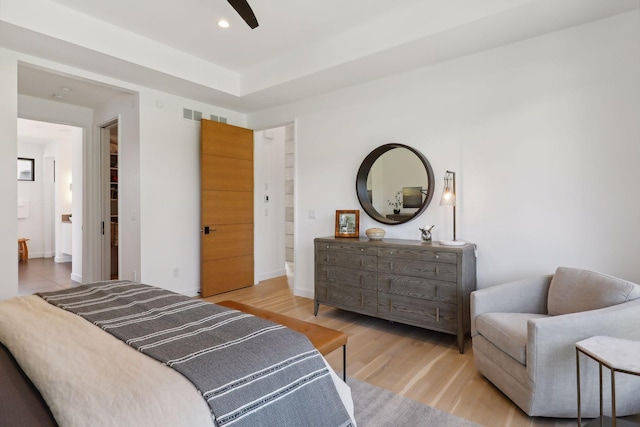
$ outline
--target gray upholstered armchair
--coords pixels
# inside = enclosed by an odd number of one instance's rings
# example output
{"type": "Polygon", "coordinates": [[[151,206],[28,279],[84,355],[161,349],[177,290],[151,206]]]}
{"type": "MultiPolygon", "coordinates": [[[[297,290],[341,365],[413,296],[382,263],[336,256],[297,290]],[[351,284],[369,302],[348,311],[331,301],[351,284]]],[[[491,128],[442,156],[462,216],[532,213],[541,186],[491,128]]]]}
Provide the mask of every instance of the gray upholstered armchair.
{"type": "MultiPolygon", "coordinates": [[[[577,416],[576,360],[575,343],[595,335],[604,335],[640,341],[640,286],[620,279],[589,271],[559,267],[554,275],[508,283],[478,290],[471,294],[471,331],[475,361],[478,370],[526,413],[531,416],[566,417],[573,418],[577,416]]],[[[595,417],[599,415],[599,385],[597,363],[581,357],[582,417],[595,417]]],[[[616,407],[618,416],[640,413],[640,377],[616,374],[616,407]]],[[[604,376],[605,414],[610,412],[610,377],[607,372],[604,376]]]]}

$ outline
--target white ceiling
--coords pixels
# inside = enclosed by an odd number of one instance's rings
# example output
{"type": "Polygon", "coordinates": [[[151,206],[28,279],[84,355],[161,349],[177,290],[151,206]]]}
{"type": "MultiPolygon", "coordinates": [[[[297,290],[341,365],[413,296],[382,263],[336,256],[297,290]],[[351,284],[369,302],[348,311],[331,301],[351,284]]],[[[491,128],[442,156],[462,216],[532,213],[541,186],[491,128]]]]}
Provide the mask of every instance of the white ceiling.
{"type": "MultiPolygon", "coordinates": [[[[52,16],[44,30],[21,24],[21,20],[0,12],[0,45],[99,74],[242,112],[249,112],[318,95],[329,91],[421,67],[640,8],[639,0],[249,0],[261,26],[252,31],[240,18],[226,0],[109,0],[2,0],[11,4],[41,3],[59,14],[60,29],[52,16]],[[80,26],[74,39],[73,28],[63,22],[66,15],[87,21],[97,33],[112,34],[110,46],[82,35],[80,26]],[[228,29],[219,28],[216,23],[222,17],[232,24],[228,29]]],[[[20,92],[50,99],[62,86],[71,87],[70,77],[46,72],[24,64],[19,71],[20,92]]],[[[83,81],[62,101],[88,106],[119,93],[112,88],[83,81]]]]}
{"type": "Polygon", "coordinates": [[[55,2],[108,22],[127,30],[188,53],[236,72],[243,72],[258,65],[290,53],[306,49],[311,45],[380,17],[424,0],[324,0],[320,1],[298,0],[248,0],[260,24],[258,28],[251,30],[226,0],[182,0],[178,1],[136,0],[89,1],[85,0],[54,0],[55,2]],[[221,19],[226,19],[230,24],[229,29],[222,29],[216,23],[221,19]]]}
{"type": "Polygon", "coordinates": [[[18,118],[17,125],[19,140],[20,143],[28,143],[44,145],[54,141],[63,140],[69,140],[74,127],[66,125],[44,122],[18,118]]]}
{"type": "Polygon", "coordinates": [[[59,73],[55,73],[36,67],[19,64],[18,71],[18,92],[21,94],[70,104],[95,109],[111,99],[127,92],[121,89],[59,73]]]}

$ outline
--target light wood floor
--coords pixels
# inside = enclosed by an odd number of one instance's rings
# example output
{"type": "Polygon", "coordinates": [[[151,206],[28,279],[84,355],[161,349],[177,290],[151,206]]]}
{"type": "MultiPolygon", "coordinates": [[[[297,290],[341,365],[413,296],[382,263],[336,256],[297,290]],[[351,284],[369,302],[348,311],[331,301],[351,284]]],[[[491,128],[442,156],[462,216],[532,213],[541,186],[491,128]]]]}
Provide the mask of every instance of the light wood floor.
{"type": "MultiPolygon", "coordinates": [[[[313,300],[294,296],[287,283],[287,278],[283,277],[262,282],[256,286],[207,298],[211,302],[231,299],[346,332],[349,336],[347,356],[347,375],[485,426],[494,427],[522,427],[526,426],[547,427],[577,426],[577,420],[539,418],[530,418],[477,372],[474,363],[470,339],[467,340],[465,354],[460,354],[457,347],[455,336],[434,332],[323,306],[321,306],[317,318],[313,314],[313,300]]],[[[338,350],[327,356],[327,360],[336,371],[342,371],[342,352],[338,350]]]]}

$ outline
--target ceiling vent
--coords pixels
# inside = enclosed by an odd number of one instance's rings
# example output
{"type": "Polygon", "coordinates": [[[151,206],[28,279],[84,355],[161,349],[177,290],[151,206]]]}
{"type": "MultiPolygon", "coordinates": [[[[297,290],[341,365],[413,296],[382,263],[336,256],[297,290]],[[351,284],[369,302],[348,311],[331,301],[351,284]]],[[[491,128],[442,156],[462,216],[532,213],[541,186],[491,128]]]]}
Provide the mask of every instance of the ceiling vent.
{"type": "MultiPolygon", "coordinates": [[[[194,121],[199,123],[203,117],[203,113],[199,111],[193,110],[187,108],[183,108],[183,118],[185,119],[194,121]]],[[[210,120],[215,121],[222,123],[227,123],[227,118],[211,114],[209,116],[210,120]]]]}

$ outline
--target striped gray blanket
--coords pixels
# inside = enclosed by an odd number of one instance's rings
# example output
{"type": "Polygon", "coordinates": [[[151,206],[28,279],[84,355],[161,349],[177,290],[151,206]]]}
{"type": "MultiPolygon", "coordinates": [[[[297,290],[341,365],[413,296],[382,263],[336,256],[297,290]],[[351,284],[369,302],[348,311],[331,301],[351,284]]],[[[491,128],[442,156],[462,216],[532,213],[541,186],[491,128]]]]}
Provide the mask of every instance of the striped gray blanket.
{"type": "Polygon", "coordinates": [[[339,397],[327,366],[318,352],[304,336],[281,325],[234,310],[151,286],[127,281],[111,281],[84,285],[66,290],[37,294],[47,302],[83,317],[143,353],[175,369],[192,382],[208,403],[217,426],[352,426],[351,420],[339,397]]]}

